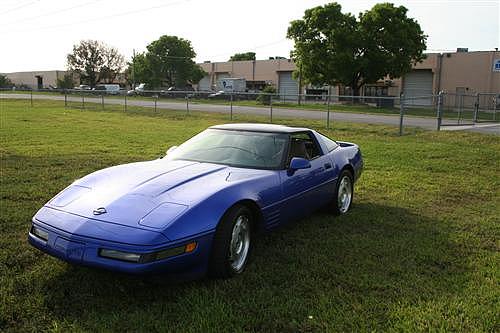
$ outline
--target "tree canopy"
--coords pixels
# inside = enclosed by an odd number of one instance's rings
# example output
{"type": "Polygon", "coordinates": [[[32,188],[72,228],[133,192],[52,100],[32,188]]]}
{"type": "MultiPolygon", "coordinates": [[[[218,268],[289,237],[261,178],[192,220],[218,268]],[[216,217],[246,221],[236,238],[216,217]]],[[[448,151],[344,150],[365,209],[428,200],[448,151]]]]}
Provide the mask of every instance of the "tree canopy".
{"type": "Polygon", "coordinates": [[[300,70],[303,79],[315,85],[333,85],[342,84],[351,88],[354,95],[359,95],[360,88],[366,83],[374,83],[388,75],[392,78],[402,76],[411,70],[413,64],[421,61],[426,57],[423,53],[426,48],[426,36],[418,23],[414,19],[407,17],[407,9],[403,6],[397,7],[389,3],[376,4],[372,9],[359,14],[358,18],[348,13],[342,13],[340,3],[331,3],[306,10],[303,19],[292,21],[288,29],[287,37],[293,40],[295,45],[291,55],[300,70]]]}
{"type": "Polygon", "coordinates": [[[185,39],[174,36],[163,35],[157,40],[149,44],[145,53],[137,54],[129,65],[128,72],[129,78],[133,70],[135,76],[134,81],[146,83],[150,88],[167,87],[172,87],[185,88],[187,84],[199,82],[206,73],[197,65],[193,59],[196,55],[192,47],[191,42],[185,39]]]}
{"type": "Polygon", "coordinates": [[[2,74],[0,74],[0,88],[9,88],[13,86],[13,85],[10,79],[6,76],[2,74]]]}
{"type": "Polygon", "coordinates": [[[237,61],[252,60],[256,60],[256,53],[254,52],[247,52],[245,53],[237,53],[230,57],[229,61],[237,61]]]}
{"type": "Polygon", "coordinates": [[[93,87],[99,82],[112,83],[119,72],[123,69],[124,63],[124,58],[118,51],[118,50],[99,41],[93,40],[83,40],[73,46],[73,52],[67,55],[68,70],[79,73],[82,81],[93,87]]]}

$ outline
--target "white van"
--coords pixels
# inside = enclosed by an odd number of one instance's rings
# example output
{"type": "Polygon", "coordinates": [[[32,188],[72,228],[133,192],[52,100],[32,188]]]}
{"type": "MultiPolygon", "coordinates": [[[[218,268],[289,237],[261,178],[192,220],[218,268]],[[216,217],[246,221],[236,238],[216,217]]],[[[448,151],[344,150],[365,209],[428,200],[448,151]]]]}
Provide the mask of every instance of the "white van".
{"type": "Polygon", "coordinates": [[[120,88],[119,84],[99,84],[92,90],[99,91],[104,91],[108,94],[116,95],[120,93],[120,88]]]}

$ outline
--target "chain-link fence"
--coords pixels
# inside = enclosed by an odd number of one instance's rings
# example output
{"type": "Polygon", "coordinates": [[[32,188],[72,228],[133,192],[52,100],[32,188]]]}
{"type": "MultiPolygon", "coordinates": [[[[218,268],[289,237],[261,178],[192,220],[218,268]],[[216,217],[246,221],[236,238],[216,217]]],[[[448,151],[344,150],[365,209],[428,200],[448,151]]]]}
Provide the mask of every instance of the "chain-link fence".
{"type": "Polygon", "coordinates": [[[412,126],[438,130],[443,126],[469,125],[484,121],[498,121],[497,111],[500,101],[499,94],[484,93],[473,95],[446,93],[424,96],[363,96],[294,94],[235,92],[183,91],[154,90],[148,91],[123,91],[108,93],[102,91],[69,89],[65,90],[33,90],[20,91],[4,90],[0,92],[2,98],[21,99],[27,100],[30,106],[36,106],[37,100],[51,100],[67,107],[85,110],[102,110],[132,112],[171,110],[187,113],[194,112],[216,112],[226,114],[230,120],[248,120],[248,116],[265,116],[271,124],[276,118],[295,118],[324,120],[326,128],[330,128],[335,120],[393,125],[399,126],[399,132],[402,136],[405,126],[412,126]]]}

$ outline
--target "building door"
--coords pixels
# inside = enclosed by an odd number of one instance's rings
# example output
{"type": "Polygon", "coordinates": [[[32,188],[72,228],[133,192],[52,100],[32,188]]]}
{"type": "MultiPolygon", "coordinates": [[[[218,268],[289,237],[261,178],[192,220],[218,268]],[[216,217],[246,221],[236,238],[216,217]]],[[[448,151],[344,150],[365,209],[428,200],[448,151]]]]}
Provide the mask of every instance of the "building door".
{"type": "Polygon", "coordinates": [[[299,90],[297,81],[293,79],[291,70],[290,72],[279,72],[279,89],[278,89],[281,100],[290,101],[298,101],[298,94],[299,90]]]}
{"type": "Polygon", "coordinates": [[[43,77],[38,75],[36,76],[35,76],[37,80],[37,88],[38,90],[43,89],[43,77]]]}
{"type": "Polygon", "coordinates": [[[433,92],[433,75],[432,70],[414,70],[404,76],[404,86],[403,91],[405,98],[405,102],[407,105],[424,106],[428,106],[432,105],[432,97],[427,97],[423,98],[421,97],[428,96],[432,96],[433,92]]]}

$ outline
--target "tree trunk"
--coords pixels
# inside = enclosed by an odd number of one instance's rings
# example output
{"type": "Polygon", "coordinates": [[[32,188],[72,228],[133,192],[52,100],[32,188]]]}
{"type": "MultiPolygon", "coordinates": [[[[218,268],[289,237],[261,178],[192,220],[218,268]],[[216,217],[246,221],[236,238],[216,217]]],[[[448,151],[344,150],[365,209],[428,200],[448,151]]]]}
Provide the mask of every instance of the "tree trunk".
{"type": "Polygon", "coordinates": [[[360,93],[360,87],[357,86],[357,84],[354,84],[354,87],[352,87],[352,92],[353,96],[352,101],[353,104],[357,104],[360,103],[360,97],[359,99],[360,93]]]}

